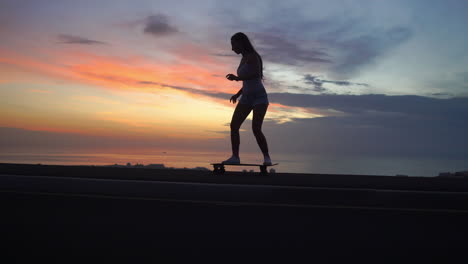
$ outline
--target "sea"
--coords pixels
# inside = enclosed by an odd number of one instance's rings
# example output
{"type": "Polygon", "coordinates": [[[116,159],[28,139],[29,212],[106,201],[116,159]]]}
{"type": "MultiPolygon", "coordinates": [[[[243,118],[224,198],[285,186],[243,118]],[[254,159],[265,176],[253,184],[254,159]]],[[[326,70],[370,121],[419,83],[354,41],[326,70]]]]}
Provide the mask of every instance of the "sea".
{"type": "MultiPolygon", "coordinates": [[[[219,162],[230,157],[230,153],[225,152],[155,149],[130,149],[70,150],[20,149],[10,150],[0,151],[0,163],[40,164],[45,165],[123,165],[128,166],[158,164],[168,168],[205,169],[212,170],[210,163],[219,162]]],[[[468,159],[462,159],[458,160],[448,159],[393,157],[345,156],[330,156],[293,153],[271,153],[272,162],[280,164],[271,168],[276,172],[291,173],[338,174],[367,175],[390,176],[420,176],[429,177],[437,176],[443,172],[449,172],[468,171],[468,159]]],[[[263,163],[263,157],[261,153],[241,153],[241,162],[246,163],[263,163]]],[[[250,167],[235,166],[227,168],[233,171],[243,171],[258,170],[258,168],[250,167]]]]}

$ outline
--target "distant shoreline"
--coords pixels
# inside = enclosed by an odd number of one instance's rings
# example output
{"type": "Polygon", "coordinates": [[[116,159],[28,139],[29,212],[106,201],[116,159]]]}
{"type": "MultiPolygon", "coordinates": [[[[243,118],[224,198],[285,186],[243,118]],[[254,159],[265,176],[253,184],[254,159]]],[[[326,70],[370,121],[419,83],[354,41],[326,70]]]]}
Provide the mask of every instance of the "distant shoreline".
{"type": "Polygon", "coordinates": [[[187,169],[168,168],[161,166],[148,167],[118,166],[112,165],[108,166],[96,165],[52,165],[32,164],[0,163],[0,174],[9,175],[42,176],[87,178],[158,181],[189,182],[224,184],[250,184],[296,186],[306,186],[338,188],[360,188],[406,190],[451,191],[468,191],[468,178],[464,176],[420,177],[367,175],[294,173],[276,173],[262,176],[257,172],[248,172],[228,171],[223,175],[214,175],[210,169],[187,169]]]}

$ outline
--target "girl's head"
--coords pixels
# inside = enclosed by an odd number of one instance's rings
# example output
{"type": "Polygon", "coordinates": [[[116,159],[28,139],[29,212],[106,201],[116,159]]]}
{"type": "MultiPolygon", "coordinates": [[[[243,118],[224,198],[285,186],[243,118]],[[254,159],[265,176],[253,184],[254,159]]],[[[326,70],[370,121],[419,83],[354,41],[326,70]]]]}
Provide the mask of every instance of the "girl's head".
{"type": "Polygon", "coordinates": [[[240,32],[238,32],[231,37],[231,41],[232,49],[235,53],[239,54],[240,53],[249,53],[253,51],[255,51],[249,39],[244,33],[240,32]]]}
{"type": "Polygon", "coordinates": [[[237,32],[239,33],[235,33],[231,38],[231,41],[232,49],[236,54],[240,54],[240,53],[244,54],[253,52],[257,55],[260,60],[261,70],[261,76],[263,80],[263,64],[261,56],[258,53],[254,48],[248,37],[243,33],[241,32],[237,32]]]}

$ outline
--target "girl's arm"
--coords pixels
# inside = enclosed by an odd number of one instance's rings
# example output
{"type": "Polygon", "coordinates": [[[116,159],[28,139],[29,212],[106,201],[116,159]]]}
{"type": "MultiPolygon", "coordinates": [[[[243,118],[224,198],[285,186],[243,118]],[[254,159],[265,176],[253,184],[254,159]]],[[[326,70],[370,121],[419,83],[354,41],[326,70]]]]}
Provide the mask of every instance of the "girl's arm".
{"type": "Polygon", "coordinates": [[[230,98],[230,102],[236,103],[237,99],[242,93],[242,88],[241,88],[238,93],[234,95],[230,98]]]}

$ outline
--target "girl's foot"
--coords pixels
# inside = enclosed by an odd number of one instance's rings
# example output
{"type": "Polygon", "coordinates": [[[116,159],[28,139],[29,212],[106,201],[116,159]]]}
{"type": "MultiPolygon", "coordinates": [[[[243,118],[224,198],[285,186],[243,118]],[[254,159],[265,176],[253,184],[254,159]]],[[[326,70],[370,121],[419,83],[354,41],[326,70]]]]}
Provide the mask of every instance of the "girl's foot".
{"type": "Polygon", "coordinates": [[[222,162],[224,164],[240,164],[240,158],[235,156],[231,156],[230,158],[222,162]]]}
{"type": "Polygon", "coordinates": [[[272,162],[270,157],[269,156],[265,156],[264,159],[264,163],[262,164],[267,165],[272,165],[272,162]]]}

